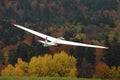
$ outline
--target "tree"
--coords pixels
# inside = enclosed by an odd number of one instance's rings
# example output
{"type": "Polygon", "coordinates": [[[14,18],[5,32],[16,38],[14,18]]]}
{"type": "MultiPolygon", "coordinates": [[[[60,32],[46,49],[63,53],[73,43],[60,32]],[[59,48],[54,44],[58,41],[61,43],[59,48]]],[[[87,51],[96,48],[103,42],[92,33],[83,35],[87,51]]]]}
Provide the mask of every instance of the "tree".
{"type": "Polygon", "coordinates": [[[113,79],[119,79],[120,75],[119,77],[120,73],[120,70],[119,69],[120,67],[117,68],[118,67],[112,66],[109,72],[109,77],[113,79]]]}
{"type": "Polygon", "coordinates": [[[55,61],[57,73],[60,75],[58,76],[65,77],[75,77],[76,75],[76,65],[75,67],[76,63],[76,59],[72,56],[68,56],[68,54],[63,51],[61,51],[60,54],[55,54],[53,57],[54,61],[55,61]],[[73,72],[72,74],[70,73],[73,72]]]}
{"type": "Polygon", "coordinates": [[[10,50],[9,53],[9,60],[8,60],[10,64],[15,65],[15,63],[16,63],[18,58],[21,58],[25,61],[29,62],[31,57],[35,55],[34,52],[35,54],[35,48],[33,46],[29,46],[29,45],[22,43],[24,44],[20,44],[16,47],[18,48],[14,50],[10,50]]]}
{"type": "Polygon", "coordinates": [[[26,44],[20,44],[17,49],[16,52],[18,56],[19,57],[23,59],[25,61],[29,61],[32,56],[34,55],[32,50],[34,49],[30,48],[30,46],[26,44]]]}
{"type": "MultiPolygon", "coordinates": [[[[28,73],[29,73],[29,75],[31,75],[31,76],[41,76],[42,77],[42,76],[50,76],[50,75],[47,74],[51,73],[51,76],[54,71],[53,69],[53,72],[50,71],[50,67],[47,66],[53,65],[53,63],[50,63],[52,59],[52,56],[49,55],[46,55],[44,57],[39,56],[39,57],[32,57],[30,63],[29,63],[28,73]],[[48,64],[49,63],[49,64],[48,64]],[[50,71],[50,72],[49,71],[50,71]],[[49,72],[49,73],[48,73],[49,72]]],[[[54,67],[54,66],[53,67],[54,67]]]]}
{"type": "Polygon", "coordinates": [[[5,64],[5,58],[2,52],[0,50],[0,64],[5,64]]]}
{"type": "Polygon", "coordinates": [[[109,78],[109,70],[110,70],[109,66],[102,62],[97,64],[96,63],[95,70],[96,74],[100,76],[102,78],[109,78]]]}
{"type": "Polygon", "coordinates": [[[18,63],[14,66],[13,66],[10,64],[6,65],[8,66],[6,67],[1,71],[1,75],[4,76],[23,76],[27,75],[28,71],[27,73],[28,69],[28,63],[27,63],[21,60],[23,59],[19,58],[18,59],[18,63]]]}
{"type": "Polygon", "coordinates": [[[18,61],[16,65],[15,64],[15,68],[14,71],[15,75],[22,76],[28,75],[28,63],[24,61],[20,58],[18,58],[18,61]]]}
{"type": "Polygon", "coordinates": [[[54,54],[55,55],[46,54],[43,56],[39,56],[37,57],[35,56],[31,58],[30,62],[28,62],[28,63],[24,61],[20,58],[18,58],[18,62],[14,65],[16,66],[13,66],[9,64],[6,68],[2,70],[1,74],[4,76],[36,76],[43,77],[47,76],[54,77],[76,77],[77,72],[76,71],[76,60],[73,56],[69,56],[68,54],[63,51],[62,52],[54,54]]]}
{"type": "Polygon", "coordinates": [[[84,77],[87,78],[85,77],[90,78],[92,77],[94,72],[94,68],[93,64],[87,62],[85,58],[84,57],[81,63],[81,67],[79,68],[78,69],[78,77],[84,77]]]}
{"type": "Polygon", "coordinates": [[[66,55],[68,54],[64,52],[59,52],[61,53],[57,53],[53,55],[53,58],[52,56],[47,54],[42,57],[41,56],[37,57],[33,57],[30,62],[29,65],[29,69],[28,71],[30,75],[37,76],[54,76],[69,77],[75,77],[76,75],[76,66],[75,68],[76,61],[74,57],[66,55]]]}
{"type": "Polygon", "coordinates": [[[14,67],[10,64],[8,65],[7,66],[7,67],[1,71],[1,75],[4,76],[13,76],[14,75],[13,71],[14,67]]]}
{"type": "Polygon", "coordinates": [[[120,59],[120,53],[119,55],[120,49],[119,50],[120,45],[117,43],[109,46],[110,49],[106,51],[106,54],[104,55],[105,59],[105,62],[110,66],[120,66],[120,61],[119,63],[120,59]]]}

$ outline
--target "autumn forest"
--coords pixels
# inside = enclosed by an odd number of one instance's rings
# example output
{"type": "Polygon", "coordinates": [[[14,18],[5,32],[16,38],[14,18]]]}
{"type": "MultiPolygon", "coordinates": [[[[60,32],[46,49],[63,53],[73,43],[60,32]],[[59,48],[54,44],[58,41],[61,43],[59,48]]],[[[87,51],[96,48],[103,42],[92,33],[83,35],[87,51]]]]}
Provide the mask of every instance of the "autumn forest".
{"type": "MultiPolygon", "coordinates": [[[[30,64],[35,64],[31,62],[35,60],[39,62],[39,60],[47,60],[52,62],[48,63],[50,62],[44,64],[44,66],[53,62],[53,67],[58,66],[58,69],[63,70],[63,72],[54,72],[54,75],[53,74],[49,74],[49,75],[46,73],[46,75],[40,74],[36,72],[37,73],[33,76],[41,76],[41,75],[45,76],[50,76],[50,75],[54,76],[60,76],[62,77],[68,75],[72,77],[86,77],[90,78],[94,77],[103,78],[120,78],[120,42],[120,1],[118,0],[1,0],[0,3],[0,71],[0,75],[4,75],[8,72],[2,71],[9,68],[13,69],[13,65],[15,69],[15,70],[22,71],[20,75],[24,76],[23,75],[22,73],[27,76],[27,75],[31,75],[35,74],[31,72],[33,68],[29,68],[30,64]],[[51,36],[58,38],[56,37],[64,37],[66,40],[78,42],[103,46],[106,46],[110,48],[108,49],[99,49],[84,47],[79,47],[73,46],[63,45],[44,47],[42,43],[37,42],[37,40],[41,38],[17,28],[11,24],[15,23],[45,34],[51,36]],[[55,65],[58,59],[63,60],[58,57],[53,57],[58,54],[58,52],[65,62],[66,58],[72,62],[66,62],[70,67],[65,68],[63,69],[59,67],[61,66],[55,65]],[[67,70],[67,68],[70,69],[70,73],[65,73],[64,70],[67,70]],[[23,65],[22,67],[19,65],[23,65]],[[27,65],[27,69],[26,71],[26,67],[27,65]]],[[[53,68],[50,66],[49,68],[52,70],[53,68]]],[[[37,65],[41,65],[43,64],[39,64],[37,65]]],[[[42,66],[41,69],[42,71],[42,66]]],[[[44,70],[43,73],[45,72],[44,70]]]]}

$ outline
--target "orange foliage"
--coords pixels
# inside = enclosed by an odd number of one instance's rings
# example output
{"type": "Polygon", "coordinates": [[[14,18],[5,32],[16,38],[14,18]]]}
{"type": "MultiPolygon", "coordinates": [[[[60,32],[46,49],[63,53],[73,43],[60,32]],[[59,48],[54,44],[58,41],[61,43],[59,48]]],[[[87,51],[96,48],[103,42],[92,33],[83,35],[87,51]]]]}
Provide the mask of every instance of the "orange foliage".
{"type": "Polygon", "coordinates": [[[54,32],[52,32],[51,36],[52,34],[52,36],[57,38],[58,37],[62,37],[64,32],[64,30],[62,28],[58,28],[60,29],[54,30],[54,32]]]}
{"type": "MultiPolygon", "coordinates": [[[[82,12],[86,12],[87,11],[87,7],[85,5],[81,5],[81,8],[82,12]]],[[[79,1],[78,0],[78,2],[79,2],[79,1]]]]}
{"type": "Polygon", "coordinates": [[[59,50],[61,51],[65,51],[66,53],[70,53],[70,51],[72,47],[73,46],[63,45],[62,45],[59,50]]]}
{"type": "Polygon", "coordinates": [[[51,7],[55,7],[56,6],[56,2],[52,1],[48,3],[48,6],[51,7]]]}
{"type": "Polygon", "coordinates": [[[113,29],[116,31],[120,30],[120,21],[116,21],[115,23],[116,27],[113,29]]]}
{"type": "MultiPolygon", "coordinates": [[[[0,71],[1,73],[2,69],[3,69],[7,66],[6,65],[2,65],[0,62],[0,71]]],[[[0,75],[1,75],[2,74],[0,74],[0,75]]]]}
{"type": "MultiPolygon", "coordinates": [[[[27,32],[26,33],[25,38],[23,42],[24,43],[28,45],[31,45],[32,44],[32,40],[33,36],[31,33],[27,32]]],[[[28,27],[30,24],[27,22],[25,22],[24,25],[28,27]]]]}
{"type": "Polygon", "coordinates": [[[24,24],[27,28],[30,24],[28,22],[25,22],[24,24]]]}
{"type": "Polygon", "coordinates": [[[41,12],[42,11],[43,11],[45,7],[45,4],[41,2],[39,4],[41,12]]]}
{"type": "Polygon", "coordinates": [[[50,50],[53,54],[58,52],[59,51],[59,47],[55,46],[50,46],[49,48],[50,50]]]}
{"type": "Polygon", "coordinates": [[[98,63],[95,67],[96,73],[102,78],[108,78],[109,77],[109,73],[110,69],[107,64],[103,63],[98,63]]]}
{"type": "Polygon", "coordinates": [[[48,30],[49,30],[50,34],[51,33],[55,32],[53,31],[56,30],[56,25],[55,24],[51,24],[51,25],[48,30]]]}
{"type": "Polygon", "coordinates": [[[32,39],[33,35],[27,32],[26,33],[26,34],[25,38],[23,42],[24,43],[28,45],[31,45],[32,43],[32,39]]]}
{"type": "Polygon", "coordinates": [[[99,54],[103,53],[103,49],[96,49],[96,53],[99,54]]]}
{"type": "Polygon", "coordinates": [[[16,20],[15,19],[11,19],[10,22],[11,24],[15,24],[16,22],[16,20]]]}
{"type": "Polygon", "coordinates": [[[96,49],[95,54],[96,52],[95,56],[96,54],[96,62],[99,62],[101,59],[104,60],[103,54],[103,50],[101,49],[96,49]]]}
{"type": "Polygon", "coordinates": [[[0,25],[0,30],[2,30],[2,25],[0,25]]]}
{"type": "Polygon", "coordinates": [[[0,41],[0,48],[1,50],[3,46],[3,42],[1,41],[0,41]]]}
{"type": "Polygon", "coordinates": [[[63,7],[59,7],[59,11],[58,11],[61,16],[64,12],[64,8],[63,7]]]}
{"type": "Polygon", "coordinates": [[[3,48],[2,53],[3,51],[3,55],[5,58],[5,62],[7,65],[8,61],[9,57],[8,57],[10,50],[14,50],[18,47],[16,45],[14,46],[10,45],[12,46],[5,46],[7,47],[3,48]]]}
{"type": "Polygon", "coordinates": [[[92,41],[88,39],[84,39],[83,42],[83,43],[90,44],[91,42],[92,41]]]}
{"type": "Polygon", "coordinates": [[[21,9],[18,11],[19,15],[23,15],[24,11],[25,10],[21,9]]]}
{"type": "Polygon", "coordinates": [[[17,2],[13,4],[12,5],[14,10],[17,12],[18,8],[17,10],[17,4],[18,6],[17,2]]]}
{"type": "Polygon", "coordinates": [[[4,4],[6,8],[7,7],[10,1],[11,0],[4,0],[4,4]]]}

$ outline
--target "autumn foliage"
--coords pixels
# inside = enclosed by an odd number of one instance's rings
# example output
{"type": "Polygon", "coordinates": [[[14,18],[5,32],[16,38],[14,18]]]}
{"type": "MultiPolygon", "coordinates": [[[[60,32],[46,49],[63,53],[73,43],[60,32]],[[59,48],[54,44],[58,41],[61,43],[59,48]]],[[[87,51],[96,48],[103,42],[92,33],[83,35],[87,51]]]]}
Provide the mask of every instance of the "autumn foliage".
{"type": "Polygon", "coordinates": [[[19,58],[18,57],[18,62],[15,66],[15,67],[10,64],[8,64],[6,68],[1,71],[1,75],[6,76],[24,76],[28,73],[26,72],[28,67],[28,63],[27,63],[21,60],[23,59],[19,58]]]}
{"type": "Polygon", "coordinates": [[[3,75],[1,76],[38,76],[42,77],[45,76],[64,77],[76,77],[76,59],[72,56],[68,56],[68,54],[63,51],[59,53],[56,53],[56,54],[52,56],[52,55],[47,54],[43,56],[41,56],[35,57],[37,56],[32,57],[29,63],[22,61],[21,57],[20,59],[19,57],[18,62],[15,66],[13,66],[9,64],[6,68],[2,70],[1,74],[3,75]]]}
{"type": "Polygon", "coordinates": [[[2,71],[2,75],[7,75],[26,76],[30,75],[31,76],[67,76],[71,77],[76,75],[76,68],[77,67],[80,76],[77,77],[92,77],[95,70],[96,74],[103,78],[109,77],[110,78],[115,78],[115,77],[119,78],[120,70],[119,65],[120,67],[120,13],[120,0],[1,0],[0,3],[0,72],[7,64],[8,66],[2,71]],[[45,34],[56,38],[63,37],[67,40],[72,41],[89,44],[91,44],[110,47],[108,50],[80,47],[73,46],[63,45],[44,47],[41,43],[37,43],[36,40],[38,40],[34,35],[12,26],[14,23],[45,34]],[[68,58],[66,54],[63,54],[62,50],[77,58],[77,66],[75,67],[76,61],[74,58],[68,58]],[[54,55],[49,55],[45,53],[56,54],[54,55]],[[87,60],[84,63],[84,57],[87,60]],[[37,56],[39,55],[45,55],[43,56],[37,56]],[[99,62],[104,62],[100,64],[99,62]],[[97,63],[99,64],[95,65],[97,63]]]}
{"type": "Polygon", "coordinates": [[[95,68],[96,70],[96,74],[100,76],[102,78],[108,78],[110,69],[109,66],[108,66],[104,63],[98,63],[95,68]]]}
{"type": "Polygon", "coordinates": [[[118,67],[112,66],[110,72],[109,73],[109,77],[113,79],[120,79],[120,66],[118,67]]]}

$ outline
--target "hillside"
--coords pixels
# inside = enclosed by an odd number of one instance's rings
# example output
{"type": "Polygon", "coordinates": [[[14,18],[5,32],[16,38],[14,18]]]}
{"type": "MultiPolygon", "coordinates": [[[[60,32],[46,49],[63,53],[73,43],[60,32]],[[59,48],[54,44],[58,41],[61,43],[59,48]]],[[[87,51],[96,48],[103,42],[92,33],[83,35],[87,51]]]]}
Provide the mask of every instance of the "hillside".
{"type": "Polygon", "coordinates": [[[1,54],[0,60],[1,64],[7,65],[9,63],[14,65],[17,61],[17,58],[21,58],[25,61],[29,61],[33,55],[34,56],[43,55],[47,53],[52,54],[54,54],[63,50],[69,54],[75,56],[77,59],[77,63],[78,73],[79,73],[83,72],[83,76],[82,74],[77,75],[80,77],[89,77],[93,76],[94,70],[95,65],[100,62],[104,62],[106,64],[110,67],[113,66],[120,66],[120,53],[119,55],[120,49],[119,50],[120,44],[120,14],[119,16],[120,10],[120,1],[118,0],[1,0],[0,3],[0,56],[1,54]],[[100,45],[104,46],[108,46],[110,48],[107,50],[97,49],[81,47],[77,47],[64,45],[60,45],[56,47],[53,46],[44,48],[42,44],[35,41],[39,38],[29,33],[19,29],[13,26],[12,23],[15,23],[43,33],[54,37],[65,37],[66,40],[68,40],[85,43],[92,44],[100,45]],[[84,72],[90,72],[91,75],[88,75],[84,72]],[[84,70],[82,71],[78,70],[80,69],[84,70]]]}

